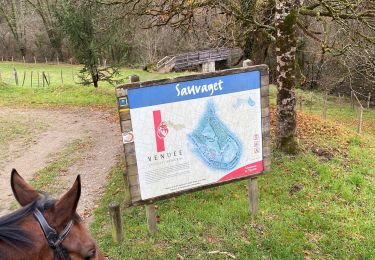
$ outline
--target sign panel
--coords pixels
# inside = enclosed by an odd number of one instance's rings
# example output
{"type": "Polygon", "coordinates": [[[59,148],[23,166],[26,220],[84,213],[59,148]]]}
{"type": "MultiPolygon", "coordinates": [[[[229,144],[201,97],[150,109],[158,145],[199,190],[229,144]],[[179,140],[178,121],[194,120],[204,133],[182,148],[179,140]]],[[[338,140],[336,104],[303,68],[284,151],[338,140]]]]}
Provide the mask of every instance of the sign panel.
{"type": "Polygon", "coordinates": [[[207,78],[169,83],[155,86],[129,89],[127,91],[135,150],[141,199],[145,200],[170,194],[252,175],[263,171],[262,137],[261,98],[261,78],[260,71],[246,71],[235,74],[216,76],[207,78]]]}

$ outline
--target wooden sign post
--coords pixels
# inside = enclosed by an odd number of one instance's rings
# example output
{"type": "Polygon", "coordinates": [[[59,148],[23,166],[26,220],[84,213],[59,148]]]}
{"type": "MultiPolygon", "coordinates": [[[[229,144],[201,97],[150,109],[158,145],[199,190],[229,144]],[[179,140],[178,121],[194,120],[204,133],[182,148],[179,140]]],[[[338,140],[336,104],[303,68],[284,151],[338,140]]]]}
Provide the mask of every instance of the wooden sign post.
{"type": "Polygon", "coordinates": [[[264,65],[247,67],[146,82],[134,82],[116,87],[116,91],[125,155],[125,169],[124,173],[126,206],[146,205],[149,229],[151,234],[156,233],[156,212],[154,202],[160,200],[241,180],[248,179],[250,212],[255,215],[258,210],[258,190],[256,177],[269,171],[271,167],[270,150],[269,85],[268,67],[264,65]]]}

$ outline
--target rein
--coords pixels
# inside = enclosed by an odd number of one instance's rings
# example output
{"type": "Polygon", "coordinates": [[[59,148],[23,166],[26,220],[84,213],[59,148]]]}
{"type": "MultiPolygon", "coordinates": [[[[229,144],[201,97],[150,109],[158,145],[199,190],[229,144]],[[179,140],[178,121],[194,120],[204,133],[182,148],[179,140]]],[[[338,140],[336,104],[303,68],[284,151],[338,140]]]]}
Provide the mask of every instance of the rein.
{"type": "Polygon", "coordinates": [[[58,234],[56,230],[51,227],[50,226],[41,212],[37,209],[35,209],[33,214],[36,219],[40,225],[42,229],[49,246],[54,250],[54,260],[57,260],[59,256],[62,260],[71,260],[71,259],[65,248],[63,247],[62,243],[63,241],[69,233],[73,225],[73,220],[71,220],[60,234],[58,234]]]}

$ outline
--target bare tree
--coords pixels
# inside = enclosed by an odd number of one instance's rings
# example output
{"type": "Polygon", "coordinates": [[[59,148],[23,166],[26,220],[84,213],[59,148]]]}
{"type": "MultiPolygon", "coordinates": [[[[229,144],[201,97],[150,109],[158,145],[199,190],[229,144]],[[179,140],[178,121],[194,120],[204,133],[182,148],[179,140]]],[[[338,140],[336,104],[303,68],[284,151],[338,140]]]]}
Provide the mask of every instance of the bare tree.
{"type": "Polygon", "coordinates": [[[10,31],[13,36],[21,55],[26,57],[27,48],[26,33],[25,22],[26,24],[25,18],[26,8],[24,0],[0,0],[0,17],[4,20],[10,31]]]}
{"type": "Polygon", "coordinates": [[[149,26],[165,26],[193,28],[196,23],[196,17],[208,9],[228,18],[228,25],[234,25],[240,34],[250,41],[242,40],[238,35],[236,41],[246,43],[242,45],[249,53],[257,41],[261,44],[276,41],[277,69],[277,86],[278,90],[277,103],[277,127],[276,131],[277,145],[281,150],[291,153],[296,152],[297,144],[295,137],[296,133],[296,116],[295,109],[296,103],[294,89],[296,84],[297,70],[295,65],[297,45],[296,34],[298,27],[304,35],[320,43],[323,51],[321,62],[324,62],[324,56],[329,54],[334,55],[339,55],[350,49],[345,46],[339,47],[335,44],[329,45],[324,33],[312,31],[305,22],[307,17],[313,19],[324,27],[327,22],[341,24],[342,28],[347,28],[354,22],[362,25],[363,29],[355,32],[357,38],[361,38],[373,42],[373,37],[368,34],[373,32],[375,11],[372,0],[365,0],[361,1],[355,0],[278,0],[274,1],[242,0],[205,0],[197,1],[193,0],[187,1],[180,0],[174,1],[161,0],[157,1],[146,0],[142,1],[125,0],[121,1],[102,0],[103,4],[125,5],[129,11],[127,14],[143,15],[149,18],[149,26]],[[274,11],[276,6],[276,17],[274,11]],[[251,35],[255,35],[255,40],[251,35]]]}
{"type": "Polygon", "coordinates": [[[59,28],[58,22],[56,18],[54,13],[56,10],[56,6],[59,0],[26,0],[28,4],[32,6],[32,7],[37,13],[41,19],[49,40],[51,46],[60,59],[63,59],[62,48],[63,34],[59,28]]]}

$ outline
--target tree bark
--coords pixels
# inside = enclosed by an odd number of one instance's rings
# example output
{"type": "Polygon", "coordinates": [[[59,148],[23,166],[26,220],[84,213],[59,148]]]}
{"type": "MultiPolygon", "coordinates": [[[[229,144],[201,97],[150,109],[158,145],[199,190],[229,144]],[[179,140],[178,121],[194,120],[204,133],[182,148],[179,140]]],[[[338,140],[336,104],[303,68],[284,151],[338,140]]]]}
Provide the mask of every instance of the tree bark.
{"type": "Polygon", "coordinates": [[[98,87],[99,77],[98,73],[92,73],[92,79],[94,87],[97,88],[98,87]]]}
{"type": "Polygon", "coordinates": [[[248,38],[245,43],[243,48],[244,50],[244,58],[247,59],[251,59],[254,63],[255,64],[261,64],[265,63],[268,56],[268,50],[270,46],[271,43],[261,31],[256,31],[258,32],[253,33],[253,35],[248,38]]]}
{"type": "Polygon", "coordinates": [[[296,69],[296,21],[300,7],[302,6],[303,0],[276,0],[276,18],[275,22],[276,30],[276,44],[277,70],[276,74],[277,78],[277,86],[278,90],[277,99],[276,122],[276,144],[279,149],[287,153],[293,154],[297,152],[298,146],[296,138],[296,97],[295,93],[296,69]]]}

